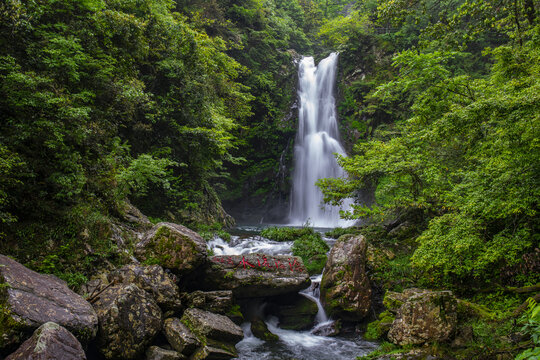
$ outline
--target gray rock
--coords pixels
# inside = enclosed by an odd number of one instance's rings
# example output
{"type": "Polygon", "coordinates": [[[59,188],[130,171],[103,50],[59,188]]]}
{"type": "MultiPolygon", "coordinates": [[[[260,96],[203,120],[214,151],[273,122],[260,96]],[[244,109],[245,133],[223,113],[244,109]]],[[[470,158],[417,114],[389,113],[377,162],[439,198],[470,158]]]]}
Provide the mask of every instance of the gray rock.
{"type": "Polygon", "coordinates": [[[240,298],[261,297],[271,296],[289,293],[295,293],[309,286],[310,282],[309,276],[300,258],[293,256],[275,256],[253,253],[253,254],[221,256],[214,256],[210,258],[212,265],[207,270],[205,278],[205,287],[209,289],[219,289],[232,290],[235,296],[240,298]]]}
{"type": "Polygon", "coordinates": [[[243,339],[243,332],[241,328],[225,316],[209,312],[201,309],[192,308],[186,310],[183,315],[181,321],[190,328],[190,330],[201,338],[202,337],[228,343],[235,344],[243,339]]]}
{"type": "Polygon", "coordinates": [[[118,284],[135,284],[140,288],[150,293],[159,305],[166,310],[179,310],[181,307],[180,296],[178,287],[166,273],[161,266],[157,265],[146,266],[131,264],[123,267],[109,274],[108,277],[109,282],[114,282],[118,284]]]}
{"type": "Polygon", "coordinates": [[[341,327],[341,323],[338,319],[337,321],[333,321],[326,323],[321,324],[315,327],[311,332],[311,334],[319,336],[323,336],[330,337],[339,335],[341,327]]]}
{"type": "Polygon", "coordinates": [[[6,360],[46,360],[50,359],[73,360],[86,360],[86,356],[80,343],[70,332],[63,327],[53,322],[47,322],[39,327],[30,338],[21,345],[17,351],[7,357],[6,360]]]}
{"type": "Polygon", "coordinates": [[[338,239],[330,252],[327,262],[325,266],[321,283],[321,299],[323,304],[329,315],[349,321],[357,321],[363,319],[368,313],[371,306],[371,286],[365,270],[366,254],[367,243],[364,237],[360,235],[344,235],[338,239]]]}
{"type": "Polygon", "coordinates": [[[181,276],[191,273],[207,262],[207,249],[205,240],[197,233],[181,225],[163,222],[156,225],[152,228],[136,246],[135,254],[140,261],[151,260],[157,261],[162,266],[169,269],[177,274],[181,276]]]}
{"type": "Polygon", "coordinates": [[[157,346],[152,346],[146,350],[146,360],[180,360],[185,359],[187,358],[176,351],[163,349],[157,346]]]}
{"type": "Polygon", "coordinates": [[[198,349],[197,352],[190,357],[190,360],[227,360],[232,359],[237,357],[236,349],[232,346],[228,346],[225,344],[216,343],[207,345],[198,349]]]}
{"type": "Polygon", "coordinates": [[[185,355],[191,355],[201,344],[201,343],[197,336],[183,323],[177,318],[170,318],[165,320],[163,328],[166,337],[170,345],[177,351],[185,355]]]}
{"type": "Polygon", "coordinates": [[[397,312],[396,318],[392,324],[388,334],[388,339],[395,344],[401,345],[420,344],[435,342],[443,342],[449,340],[455,331],[457,323],[457,301],[451,291],[420,291],[409,297],[401,306],[397,312]]]}
{"type": "Polygon", "coordinates": [[[4,284],[2,291],[3,298],[2,313],[2,326],[5,330],[0,338],[0,349],[19,343],[23,335],[32,331],[47,322],[52,321],[66,328],[82,341],[88,341],[95,337],[98,323],[98,319],[92,306],[80,296],[69,289],[65,282],[51,275],[42,275],[31,270],[4,255],[0,255],[0,283],[4,284]]]}
{"type": "Polygon", "coordinates": [[[185,295],[186,307],[194,307],[216,313],[224,315],[228,313],[231,309],[233,305],[233,294],[231,290],[223,290],[219,291],[210,291],[206,292],[202,291],[196,291],[189,293],[185,295]]]}
{"type": "Polygon", "coordinates": [[[100,352],[108,359],[118,358],[129,359],[135,358],[141,354],[161,329],[162,321],[162,313],[152,296],[132,283],[131,285],[115,285],[102,292],[94,303],[95,308],[99,318],[99,328],[97,342],[100,352]]]}

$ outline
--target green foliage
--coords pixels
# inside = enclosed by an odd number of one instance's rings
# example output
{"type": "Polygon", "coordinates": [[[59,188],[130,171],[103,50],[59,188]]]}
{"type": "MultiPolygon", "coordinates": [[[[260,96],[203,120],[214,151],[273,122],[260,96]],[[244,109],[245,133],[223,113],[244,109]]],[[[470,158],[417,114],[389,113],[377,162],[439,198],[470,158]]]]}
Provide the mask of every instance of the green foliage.
{"type": "Polygon", "coordinates": [[[207,241],[213,240],[216,236],[228,242],[231,240],[231,236],[228,232],[223,229],[223,225],[219,223],[215,223],[211,225],[201,224],[196,228],[197,232],[201,235],[201,237],[207,241]]]}
{"type": "Polygon", "coordinates": [[[166,190],[170,189],[171,174],[167,170],[168,167],[177,165],[177,163],[168,159],[154,159],[151,155],[145,154],[141,154],[138,158],[133,160],[127,168],[119,172],[117,176],[118,188],[122,198],[132,193],[135,197],[146,196],[150,184],[157,184],[161,187],[166,190]]]}
{"type": "Polygon", "coordinates": [[[521,331],[531,337],[532,343],[532,347],[520,353],[516,358],[516,360],[531,360],[540,358],[540,305],[535,302],[532,298],[528,298],[528,307],[525,313],[521,318],[520,321],[523,325],[521,331]]]}
{"type": "Polygon", "coordinates": [[[289,241],[294,241],[300,238],[304,237],[317,236],[317,234],[312,227],[305,226],[300,228],[286,227],[269,227],[261,230],[260,236],[276,241],[280,242],[289,241]]]}
{"type": "Polygon", "coordinates": [[[292,247],[292,251],[295,256],[301,257],[308,273],[312,275],[321,273],[326,263],[327,259],[326,253],[329,251],[329,247],[318,232],[310,235],[305,235],[295,240],[292,247]]]}
{"type": "Polygon", "coordinates": [[[356,234],[360,233],[360,229],[352,227],[348,228],[345,228],[337,227],[333,229],[324,233],[326,237],[330,237],[336,239],[343,235],[348,234],[356,234]]]}
{"type": "Polygon", "coordinates": [[[388,311],[383,311],[385,312],[380,313],[377,320],[372,322],[368,324],[364,337],[367,340],[377,340],[381,339],[386,335],[389,330],[391,325],[395,318],[393,314],[388,311]]]}
{"type": "MultiPolygon", "coordinates": [[[[427,280],[450,286],[457,281],[470,284],[495,280],[500,270],[517,275],[524,254],[531,251],[537,242],[537,201],[540,189],[537,176],[539,125],[538,91],[539,87],[538,37],[539,27],[529,29],[529,40],[521,47],[501,46],[489,52],[495,62],[488,78],[473,78],[462,73],[466,70],[460,64],[470,55],[462,52],[406,50],[395,56],[394,65],[399,71],[400,77],[381,85],[373,95],[383,100],[407,96],[412,99],[411,114],[407,120],[395,125],[395,133],[357,144],[354,157],[338,159],[349,175],[349,179],[325,180],[319,182],[328,202],[337,202],[363,188],[375,185],[376,204],[369,207],[358,204],[349,215],[353,218],[361,216],[384,218],[399,209],[417,209],[434,218],[418,240],[420,245],[413,258],[413,263],[425,276],[427,280]]],[[[534,282],[531,272],[519,277],[513,276],[511,281],[534,282]]]]}
{"type": "Polygon", "coordinates": [[[293,255],[301,257],[308,273],[311,275],[321,273],[326,263],[327,258],[326,254],[330,248],[322,238],[321,234],[317,232],[312,228],[308,226],[304,226],[300,228],[284,227],[270,227],[266,228],[261,231],[261,236],[276,241],[284,242],[285,241],[294,241],[292,248],[293,255]]]}

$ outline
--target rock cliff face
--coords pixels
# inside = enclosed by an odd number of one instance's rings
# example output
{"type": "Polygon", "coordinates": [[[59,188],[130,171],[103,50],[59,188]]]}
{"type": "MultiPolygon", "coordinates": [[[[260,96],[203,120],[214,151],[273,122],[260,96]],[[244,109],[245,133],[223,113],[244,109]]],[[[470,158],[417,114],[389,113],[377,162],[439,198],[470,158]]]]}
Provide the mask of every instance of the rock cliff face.
{"type": "Polygon", "coordinates": [[[0,340],[0,350],[20,342],[28,334],[46,322],[52,321],[66,328],[74,334],[82,341],[87,341],[93,338],[97,332],[98,319],[93,307],[80,296],[69,289],[65,282],[51,275],[42,275],[31,270],[4,255],[0,255],[0,281],[3,285],[2,289],[3,295],[0,309],[2,313],[1,320],[1,328],[5,329],[0,340]]]}
{"type": "Polygon", "coordinates": [[[366,252],[367,244],[365,238],[360,235],[345,235],[340,237],[331,250],[323,273],[323,277],[321,283],[321,299],[327,312],[332,316],[344,319],[350,321],[355,321],[363,319],[368,313],[371,306],[371,286],[365,270],[366,252]]]}
{"type": "Polygon", "coordinates": [[[208,269],[205,276],[205,287],[212,289],[221,289],[232,290],[235,296],[242,298],[271,296],[288,293],[294,293],[309,286],[310,282],[309,276],[301,259],[294,256],[273,256],[254,253],[244,255],[214,256],[209,259],[213,263],[208,269]]]}

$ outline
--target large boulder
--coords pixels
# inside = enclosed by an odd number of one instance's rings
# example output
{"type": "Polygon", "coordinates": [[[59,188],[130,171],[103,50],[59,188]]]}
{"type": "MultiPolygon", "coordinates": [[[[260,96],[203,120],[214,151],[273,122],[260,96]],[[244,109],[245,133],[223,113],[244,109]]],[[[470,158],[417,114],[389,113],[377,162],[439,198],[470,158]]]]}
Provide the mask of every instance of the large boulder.
{"type": "Polygon", "coordinates": [[[197,336],[183,323],[177,318],[170,318],[165,320],[163,328],[166,337],[169,343],[175,350],[184,355],[190,355],[195,352],[196,349],[201,346],[201,342],[197,336]]]}
{"type": "Polygon", "coordinates": [[[99,320],[99,329],[97,337],[97,344],[100,351],[107,359],[131,359],[140,355],[151,342],[161,329],[162,321],[162,312],[150,294],[133,284],[128,285],[124,284],[110,287],[100,293],[94,304],[99,320]]]}
{"type": "Polygon", "coordinates": [[[18,350],[6,358],[6,360],[26,360],[30,359],[35,360],[62,359],[63,360],[86,360],[86,356],[82,347],[78,340],[67,330],[63,327],[53,322],[47,322],[39,327],[30,338],[21,345],[18,350]]]}
{"type": "Polygon", "coordinates": [[[295,293],[309,286],[310,282],[309,276],[300,258],[293,256],[272,256],[263,254],[253,253],[252,254],[238,255],[214,256],[210,258],[212,265],[208,267],[205,279],[205,287],[211,289],[219,289],[232,290],[235,296],[240,298],[261,297],[271,296],[289,293],[295,293]]]}
{"type": "Polygon", "coordinates": [[[371,306],[371,286],[365,268],[367,242],[362,235],[344,235],[338,239],[330,252],[323,274],[321,285],[321,299],[324,306],[329,315],[349,321],[357,321],[363,319],[368,313],[371,306]]]}
{"type": "Polygon", "coordinates": [[[136,246],[135,255],[142,261],[147,261],[156,262],[166,268],[181,276],[191,273],[206,263],[207,257],[207,248],[205,240],[197,233],[181,225],[163,222],[156,225],[152,228],[136,246]]]}
{"type": "Polygon", "coordinates": [[[192,308],[185,311],[181,320],[199,339],[202,344],[189,359],[193,360],[212,359],[231,359],[237,357],[235,344],[243,339],[243,332],[241,328],[225,316],[208,312],[200,309],[192,308]]]}
{"type": "Polygon", "coordinates": [[[229,343],[235,344],[243,339],[243,333],[242,329],[231,321],[228,317],[199,309],[192,308],[186,310],[183,315],[181,321],[189,327],[191,331],[200,337],[204,337],[208,339],[214,339],[229,343]]]}
{"type": "Polygon", "coordinates": [[[135,284],[140,288],[150,293],[156,301],[158,305],[167,310],[177,310],[181,308],[180,295],[178,287],[169,276],[165,272],[162,267],[158,265],[144,266],[132,264],[123,267],[109,274],[108,277],[109,282],[113,282],[119,284],[135,284]]]}
{"type": "Polygon", "coordinates": [[[33,271],[4,255],[0,255],[0,327],[3,331],[0,338],[0,350],[20,343],[24,336],[28,334],[46,322],[52,321],[66,328],[82,341],[87,341],[95,337],[98,323],[98,318],[92,306],[79,295],[70,290],[65,282],[51,275],[43,275],[33,271]]]}
{"type": "Polygon", "coordinates": [[[415,292],[410,292],[410,296],[404,300],[403,304],[399,308],[397,315],[388,333],[388,339],[395,344],[402,345],[421,344],[433,342],[443,342],[449,340],[455,331],[457,323],[457,301],[451,291],[433,291],[419,290],[415,292]]]}
{"type": "Polygon", "coordinates": [[[251,320],[251,322],[250,329],[253,335],[258,338],[262,340],[271,341],[275,341],[279,340],[279,336],[270,332],[266,324],[262,319],[258,318],[255,318],[251,320]]]}

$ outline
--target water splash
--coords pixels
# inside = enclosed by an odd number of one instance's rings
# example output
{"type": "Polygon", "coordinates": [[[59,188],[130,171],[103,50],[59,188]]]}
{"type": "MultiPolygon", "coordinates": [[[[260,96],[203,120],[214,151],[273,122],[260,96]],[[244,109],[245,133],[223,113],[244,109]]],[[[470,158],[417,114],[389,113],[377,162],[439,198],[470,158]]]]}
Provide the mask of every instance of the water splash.
{"type": "MultiPolygon", "coordinates": [[[[340,207],[324,205],[322,192],[314,183],[321,178],[337,178],[346,176],[344,170],[338,165],[334,154],[346,155],[344,150],[339,141],[339,136],[334,94],[334,87],[336,76],[338,53],[333,53],[315,66],[313,57],[304,57],[299,64],[299,124],[294,151],[295,166],[294,170],[289,219],[291,225],[302,225],[308,222],[313,226],[322,227],[351,226],[353,222],[341,219],[339,215],[340,207]]],[[[352,201],[346,201],[343,208],[348,208],[352,201]]]]}

